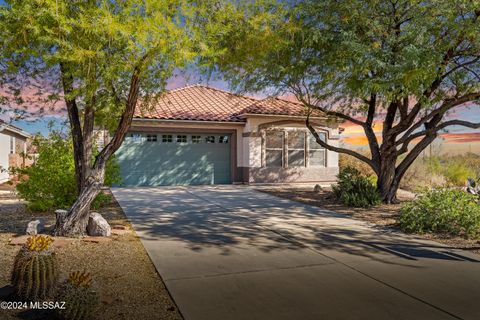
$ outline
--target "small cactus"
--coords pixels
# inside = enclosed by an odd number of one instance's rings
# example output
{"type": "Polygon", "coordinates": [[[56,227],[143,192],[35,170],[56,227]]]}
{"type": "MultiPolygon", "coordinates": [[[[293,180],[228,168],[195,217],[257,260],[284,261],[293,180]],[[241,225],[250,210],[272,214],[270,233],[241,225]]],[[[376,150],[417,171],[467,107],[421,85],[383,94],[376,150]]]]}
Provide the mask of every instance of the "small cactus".
{"type": "Polygon", "coordinates": [[[56,258],[52,247],[49,247],[54,240],[48,236],[39,236],[35,235],[28,238],[26,244],[20,250],[15,259],[14,265],[11,277],[11,281],[15,290],[17,297],[24,301],[40,301],[52,295],[55,287],[56,279],[56,258]]]}
{"type": "Polygon", "coordinates": [[[58,318],[66,320],[81,320],[94,319],[94,315],[99,305],[99,297],[97,292],[92,289],[92,279],[89,273],[77,271],[70,273],[69,277],[63,284],[58,292],[58,300],[65,301],[65,309],[57,309],[56,312],[58,318]]]}

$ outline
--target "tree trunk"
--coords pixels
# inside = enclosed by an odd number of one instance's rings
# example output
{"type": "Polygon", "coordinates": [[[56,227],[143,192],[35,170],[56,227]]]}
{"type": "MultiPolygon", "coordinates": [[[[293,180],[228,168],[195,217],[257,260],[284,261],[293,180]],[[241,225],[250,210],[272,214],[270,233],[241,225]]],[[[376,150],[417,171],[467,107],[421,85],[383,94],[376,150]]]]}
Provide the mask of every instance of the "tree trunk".
{"type": "Polygon", "coordinates": [[[396,193],[398,189],[398,182],[396,178],[395,159],[383,159],[381,168],[380,173],[377,177],[378,178],[377,183],[377,188],[381,196],[383,202],[389,204],[396,203],[397,201],[396,197],[396,193]]]}
{"type": "Polygon", "coordinates": [[[388,179],[381,180],[380,177],[377,183],[377,188],[381,196],[383,202],[387,204],[393,204],[398,203],[397,197],[397,193],[399,186],[399,184],[400,180],[395,176],[392,177],[388,177],[388,179]]]}
{"type": "MultiPolygon", "coordinates": [[[[100,193],[104,180],[106,162],[121,145],[130,126],[137,103],[140,86],[140,74],[142,65],[140,63],[133,72],[125,110],[122,115],[115,133],[112,139],[100,152],[97,156],[93,166],[90,163],[93,141],[93,127],[94,115],[93,104],[85,110],[85,118],[83,132],[80,126],[78,110],[76,106],[75,99],[66,99],[69,114],[72,125],[72,135],[74,139],[75,167],[79,185],[79,196],[62,221],[58,221],[55,231],[55,235],[66,236],[85,236],[88,222],[90,207],[96,196],[100,193]],[[81,157],[76,153],[81,153],[81,157]]],[[[66,81],[63,88],[69,88],[70,81],[66,81]]],[[[146,57],[141,60],[142,64],[146,57]]]]}
{"type": "Polygon", "coordinates": [[[96,196],[100,193],[104,175],[104,167],[100,170],[92,171],[86,182],[82,191],[68,213],[63,219],[62,224],[55,229],[55,235],[60,236],[82,236],[86,235],[86,232],[91,204],[94,200],[96,196]]]}

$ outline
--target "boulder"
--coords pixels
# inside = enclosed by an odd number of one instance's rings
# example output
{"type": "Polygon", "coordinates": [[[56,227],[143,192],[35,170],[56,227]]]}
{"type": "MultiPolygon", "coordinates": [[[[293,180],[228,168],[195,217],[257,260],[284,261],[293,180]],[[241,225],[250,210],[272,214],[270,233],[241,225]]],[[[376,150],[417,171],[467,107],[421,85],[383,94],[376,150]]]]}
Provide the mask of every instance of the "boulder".
{"type": "Polygon", "coordinates": [[[87,233],[89,236],[104,237],[109,237],[111,234],[111,228],[107,221],[102,217],[102,215],[96,212],[95,212],[90,213],[90,214],[87,226],[87,233]]]}
{"type": "Polygon", "coordinates": [[[314,190],[313,191],[317,193],[321,192],[322,191],[322,187],[318,184],[317,183],[314,187],[314,190]]]}
{"type": "Polygon", "coordinates": [[[36,220],[31,221],[27,224],[26,233],[28,235],[36,235],[40,233],[44,230],[44,226],[42,222],[38,219],[36,220]]]}

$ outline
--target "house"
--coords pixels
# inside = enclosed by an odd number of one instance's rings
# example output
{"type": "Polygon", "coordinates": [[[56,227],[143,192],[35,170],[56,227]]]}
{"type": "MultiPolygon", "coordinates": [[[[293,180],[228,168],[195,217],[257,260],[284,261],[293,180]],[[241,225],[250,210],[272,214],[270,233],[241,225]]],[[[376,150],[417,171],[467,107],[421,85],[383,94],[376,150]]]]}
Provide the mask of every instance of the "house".
{"type": "Polygon", "coordinates": [[[8,181],[10,177],[8,170],[11,167],[18,167],[28,165],[30,160],[26,159],[27,147],[27,140],[32,137],[30,134],[17,127],[0,120],[0,183],[8,181]]]}
{"type": "MultiPolygon", "coordinates": [[[[135,112],[131,127],[123,144],[116,154],[125,186],[191,185],[208,184],[254,184],[287,183],[310,183],[329,184],[335,181],[338,173],[338,155],[321,147],[305,126],[305,118],[306,110],[302,104],[276,98],[263,99],[263,100],[246,97],[202,85],[194,85],[170,91],[161,96],[152,107],[146,109],[138,108],[135,112]]],[[[339,123],[320,114],[316,114],[310,119],[315,125],[321,137],[333,145],[339,145],[339,123]]]]}

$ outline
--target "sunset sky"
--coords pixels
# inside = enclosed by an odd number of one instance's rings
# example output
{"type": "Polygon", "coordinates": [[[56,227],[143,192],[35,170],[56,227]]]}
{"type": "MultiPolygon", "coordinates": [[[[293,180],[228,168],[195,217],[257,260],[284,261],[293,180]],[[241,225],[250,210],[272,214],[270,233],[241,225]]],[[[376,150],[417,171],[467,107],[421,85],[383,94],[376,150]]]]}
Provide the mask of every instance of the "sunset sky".
{"type": "MultiPolygon", "coordinates": [[[[471,152],[480,153],[480,130],[474,130],[462,127],[451,127],[447,132],[440,134],[441,138],[436,142],[439,152],[446,153],[458,153],[471,152]]],[[[55,107],[51,110],[45,110],[42,116],[34,115],[25,117],[25,119],[13,121],[14,124],[31,133],[35,133],[39,132],[43,134],[49,133],[47,127],[49,122],[54,122],[56,129],[64,126],[66,122],[66,113],[63,103],[57,103],[55,107]]],[[[225,90],[229,90],[228,85],[223,81],[218,80],[208,81],[199,76],[178,73],[168,81],[167,89],[173,89],[182,87],[188,85],[200,83],[225,90]]],[[[367,147],[367,141],[361,127],[349,123],[345,123],[341,125],[345,130],[342,134],[342,142],[345,146],[349,146],[355,148],[363,148],[367,147]]],[[[451,118],[465,119],[474,122],[480,122],[480,106],[475,105],[467,107],[460,108],[448,116],[451,118]]],[[[377,123],[374,128],[377,133],[381,132],[381,123],[377,123]]],[[[258,98],[265,97],[260,94],[254,96],[258,98]]]]}
{"type": "MultiPolygon", "coordinates": [[[[437,149],[442,153],[448,153],[455,154],[469,152],[480,153],[480,130],[475,130],[463,127],[459,127],[451,126],[448,131],[440,134],[440,138],[436,140],[437,149]]],[[[362,128],[351,123],[345,123],[341,125],[345,130],[342,135],[343,137],[342,141],[345,146],[351,146],[357,148],[364,148],[368,146],[367,140],[363,132],[362,128]]],[[[473,122],[480,122],[480,105],[460,108],[448,116],[452,119],[455,118],[467,120],[473,122]]],[[[382,123],[375,123],[375,132],[379,134],[382,129],[382,123]]]]}

